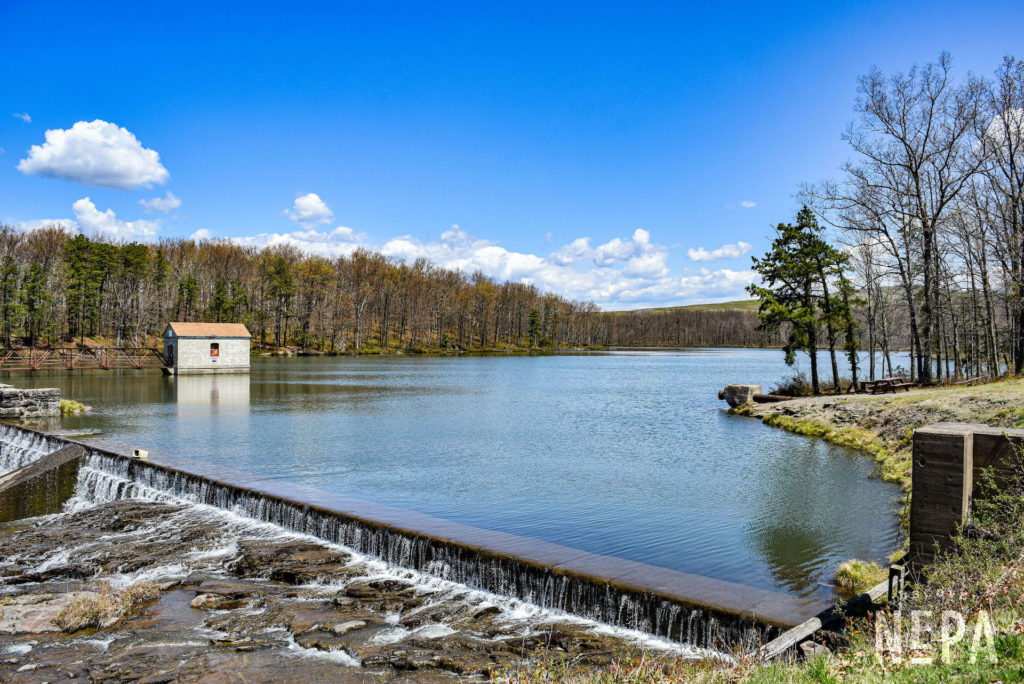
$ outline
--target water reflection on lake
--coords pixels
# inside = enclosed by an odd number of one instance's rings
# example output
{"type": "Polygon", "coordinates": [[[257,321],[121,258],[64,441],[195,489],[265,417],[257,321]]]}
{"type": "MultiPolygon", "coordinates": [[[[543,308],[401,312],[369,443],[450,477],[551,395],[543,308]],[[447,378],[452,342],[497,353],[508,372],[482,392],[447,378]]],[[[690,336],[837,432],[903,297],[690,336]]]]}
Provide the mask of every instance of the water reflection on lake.
{"type": "Polygon", "coordinates": [[[898,545],[894,511],[898,488],[869,478],[873,462],[847,450],[766,428],[759,421],[726,415],[716,392],[728,382],[755,382],[768,387],[791,372],[783,365],[781,352],[766,350],[687,350],[531,357],[254,359],[251,375],[165,377],[153,372],[78,372],[66,375],[9,374],[9,382],[23,386],[60,386],[66,396],[93,406],[93,413],[61,420],[62,429],[89,430],[141,447],[166,451],[479,526],[726,580],[821,597],[836,565],[847,558],[882,559],[898,545]]]}

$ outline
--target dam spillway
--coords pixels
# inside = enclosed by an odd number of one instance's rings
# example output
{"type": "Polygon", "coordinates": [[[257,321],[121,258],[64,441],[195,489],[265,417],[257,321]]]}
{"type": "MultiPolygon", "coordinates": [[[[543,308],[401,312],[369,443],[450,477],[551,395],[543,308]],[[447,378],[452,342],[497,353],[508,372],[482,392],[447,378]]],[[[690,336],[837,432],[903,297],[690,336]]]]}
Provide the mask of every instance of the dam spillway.
{"type": "Polygon", "coordinates": [[[425,514],[441,519],[766,590],[830,601],[835,568],[849,558],[882,561],[901,544],[895,510],[900,487],[868,477],[875,466],[870,457],[825,442],[765,428],[758,421],[727,415],[713,393],[741,367],[743,377],[762,378],[783,365],[777,355],[748,350],[699,350],[677,353],[453,359],[345,357],[255,358],[250,376],[164,376],[113,372],[11,378],[28,387],[54,385],[94,410],[60,419],[59,428],[93,442],[101,434],[138,447],[425,514]]]}
{"type": "MultiPolygon", "coordinates": [[[[109,447],[83,444],[86,452],[76,485],[76,501],[98,503],[126,499],[183,502],[212,507],[340,545],[384,561],[473,588],[526,601],[538,606],[704,648],[747,647],[768,641],[782,631],[827,608],[826,603],[591,553],[559,545],[458,524],[418,513],[359,500],[168,455],[152,454],[149,461],[140,461],[109,447]]],[[[24,465],[50,451],[78,442],[10,425],[0,426],[0,463],[24,465]]]]}

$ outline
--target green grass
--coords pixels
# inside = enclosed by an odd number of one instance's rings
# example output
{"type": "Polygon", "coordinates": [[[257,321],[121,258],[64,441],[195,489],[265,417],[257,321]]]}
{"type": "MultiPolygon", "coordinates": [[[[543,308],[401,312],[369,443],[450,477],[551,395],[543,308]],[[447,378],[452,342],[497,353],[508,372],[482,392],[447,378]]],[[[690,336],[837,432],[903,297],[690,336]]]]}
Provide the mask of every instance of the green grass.
{"type": "Polygon", "coordinates": [[[763,663],[743,657],[731,664],[706,660],[689,660],[656,654],[617,658],[608,666],[600,668],[584,664],[571,664],[564,661],[536,661],[515,671],[492,673],[492,680],[521,684],[545,684],[549,682],[571,682],[577,684],[666,684],[670,683],[723,684],[740,682],[758,684],[829,684],[835,682],[851,682],[861,684],[881,684],[891,682],[902,684],[961,682],[1024,682],[1024,638],[1019,634],[1003,633],[995,639],[996,662],[981,656],[972,664],[967,647],[953,647],[951,661],[945,664],[937,656],[932,664],[913,664],[875,657],[872,643],[865,634],[856,638],[849,649],[841,653],[818,656],[804,662],[783,662],[763,663]]]}
{"type": "Polygon", "coordinates": [[[888,571],[874,562],[867,562],[854,559],[842,563],[835,574],[835,584],[850,596],[856,596],[865,592],[884,581],[888,578],[888,571]]]}
{"type": "Polygon", "coordinates": [[[70,415],[82,412],[85,410],[85,406],[78,401],[66,399],[60,399],[60,411],[61,415],[70,415]]]}

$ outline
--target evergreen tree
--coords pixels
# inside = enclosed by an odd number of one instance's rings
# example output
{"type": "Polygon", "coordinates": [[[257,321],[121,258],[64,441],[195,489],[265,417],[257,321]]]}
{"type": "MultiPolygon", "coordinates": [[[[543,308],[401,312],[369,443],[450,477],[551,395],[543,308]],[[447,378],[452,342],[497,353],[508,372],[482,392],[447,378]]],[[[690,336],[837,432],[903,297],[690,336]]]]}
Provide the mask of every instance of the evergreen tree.
{"type": "MultiPolygon", "coordinates": [[[[842,276],[842,270],[847,260],[845,254],[831,246],[821,235],[821,229],[810,209],[805,206],[797,213],[796,224],[779,224],[770,250],[761,258],[753,257],[753,267],[762,277],[762,285],[753,284],[746,289],[760,300],[759,313],[762,330],[774,332],[788,326],[788,338],[783,348],[786,364],[793,365],[797,351],[805,351],[810,358],[812,389],[815,395],[821,393],[817,360],[819,327],[824,323],[828,329],[828,343],[833,356],[833,375],[838,375],[834,358],[835,330],[847,327],[844,322],[852,317],[849,311],[849,293],[843,294],[841,285],[837,296],[830,293],[830,284],[842,276]]],[[[838,376],[835,381],[838,388],[838,376]]]]}
{"type": "Polygon", "coordinates": [[[225,322],[232,320],[232,309],[233,307],[227,283],[222,280],[217,280],[214,287],[214,291],[209,304],[207,317],[214,322],[225,322]]]}
{"type": "Polygon", "coordinates": [[[286,342],[287,322],[290,315],[291,300],[295,292],[294,279],[286,261],[281,257],[277,257],[271,265],[268,275],[269,285],[268,290],[274,307],[273,312],[275,323],[275,336],[276,346],[281,347],[286,342]]]}
{"type": "Polygon", "coordinates": [[[530,346],[537,346],[541,332],[540,313],[536,308],[532,308],[529,312],[528,317],[528,329],[530,342],[530,346]]]}
{"type": "Polygon", "coordinates": [[[6,346],[12,346],[13,333],[20,321],[22,313],[21,300],[19,288],[19,269],[17,263],[11,255],[6,255],[0,263],[0,333],[6,346]]]}
{"type": "Polygon", "coordinates": [[[25,321],[24,330],[29,346],[35,347],[38,338],[46,327],[46,311],[51,300],[47,285],[46,273],[42,265],[34,262],[29,268],[23,280],[23,298],[25,321]]]}

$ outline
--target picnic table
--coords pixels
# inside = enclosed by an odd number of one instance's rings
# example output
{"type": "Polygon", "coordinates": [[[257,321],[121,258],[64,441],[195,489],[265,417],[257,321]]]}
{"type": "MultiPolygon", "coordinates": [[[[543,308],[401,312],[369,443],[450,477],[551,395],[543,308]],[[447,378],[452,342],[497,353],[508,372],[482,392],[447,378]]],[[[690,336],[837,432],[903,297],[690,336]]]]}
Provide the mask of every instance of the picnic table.
{"type": "Polygon", "coordinates": [[[911,382],[906,382],[904,377],[899,376],[884,378],[872,381],[865,381],[861,382],[861,390],[867,392],[874,394],[888,392],[895,392],[901,389],[908,391],[913,386],[911,382]]]}

